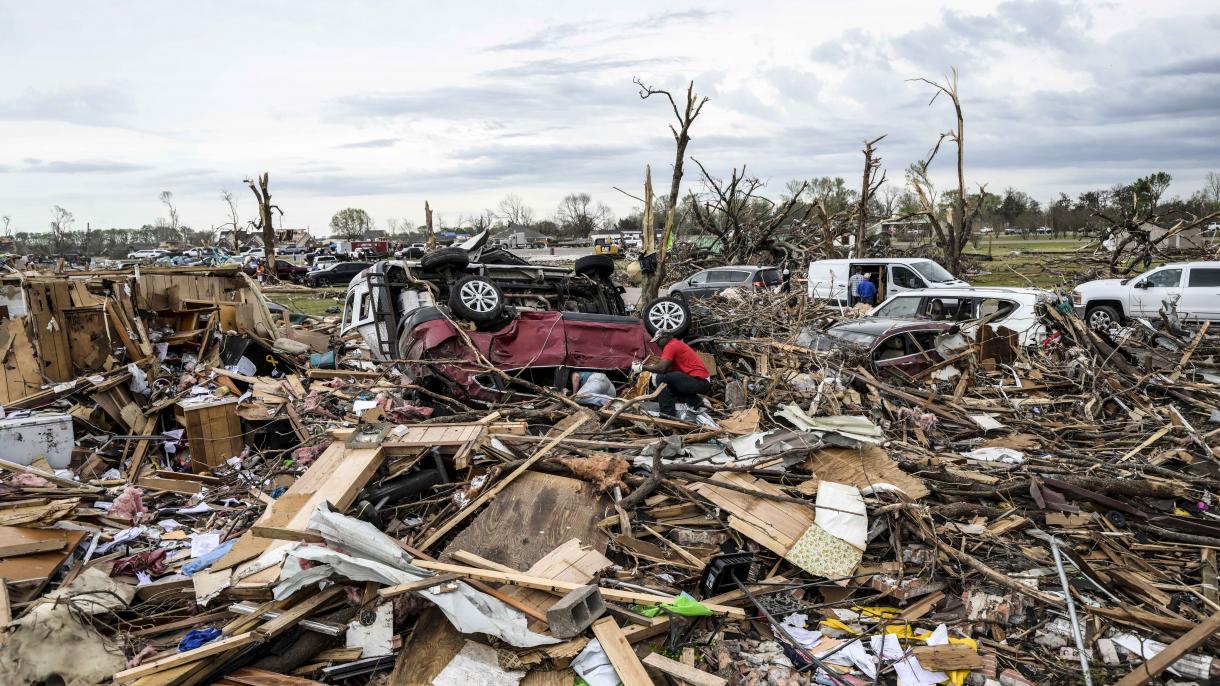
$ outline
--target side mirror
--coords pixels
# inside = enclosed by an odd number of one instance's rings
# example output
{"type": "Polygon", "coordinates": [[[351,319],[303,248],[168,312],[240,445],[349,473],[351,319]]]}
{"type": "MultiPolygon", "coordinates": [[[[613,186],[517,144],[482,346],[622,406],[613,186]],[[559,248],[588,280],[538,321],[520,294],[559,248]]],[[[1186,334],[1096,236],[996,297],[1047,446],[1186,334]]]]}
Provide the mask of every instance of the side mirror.
{"type": "Polygon", "coordinates": [[[1133,284],[1134,288],[1142,289],[1146,289],[1150,286],[1148,281],[1143,280],[1133,284]]]}

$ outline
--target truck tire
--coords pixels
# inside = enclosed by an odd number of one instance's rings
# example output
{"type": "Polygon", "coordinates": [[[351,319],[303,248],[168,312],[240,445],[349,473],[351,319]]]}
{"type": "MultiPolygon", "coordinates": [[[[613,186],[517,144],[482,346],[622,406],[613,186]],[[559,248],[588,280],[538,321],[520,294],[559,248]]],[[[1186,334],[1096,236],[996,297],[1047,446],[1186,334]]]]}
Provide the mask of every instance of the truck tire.
{"type": "Polygon", "coordinates": [[[1104,330],[1109,329],[1111,325],[1118,325],[1122,323],[1122,318],[1120,314],[1114,307],[1106,305],[1100,305],[1089,308],[1086,315],[1086,323],[1091,329],[1098,330],[1104,330]]]}
{"type": "Polygon", "coordinates": [[[419,261],[421,268],[427,271],[442,270],[448,268],[463,270],[469,263],[469,256],[465,249],[457,247],[447,247],[436,249],[423,255],[419,261]]]}
{"type": "Polygon", "coordinates": [[[614,261],[612,257],[607,255],[587,255],[577,259],[575,263],[574,272],[579,275],[587,275],[594,278],[608,279],[613,273],[615,269],[614,261]]]}
{"type": "Polygon", "coordinates": [[[670,332],[674,337],[679,338],[685,335],[691,326],[691,314],[686,302],[679,298],[669,297],[663,297],[652,301],[644,311],[643,322],[648,333],[655,335],[660,329],[670,332]]]}
{"type": "Polygon", "coordinates": [[[504,312],[504,296],[498,286],[485,276],[471,275],[458,280],[450,289],[449,304],[451,310],[461,318],[478,324],[493,321],[504,312]]]}

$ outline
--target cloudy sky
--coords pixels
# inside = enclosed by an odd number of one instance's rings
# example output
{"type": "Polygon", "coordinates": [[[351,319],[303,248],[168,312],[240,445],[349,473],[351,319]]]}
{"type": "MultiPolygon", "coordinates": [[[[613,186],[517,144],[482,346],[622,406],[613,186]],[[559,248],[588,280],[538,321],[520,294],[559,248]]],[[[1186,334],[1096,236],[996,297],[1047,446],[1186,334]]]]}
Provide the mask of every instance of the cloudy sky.
{"type": "Polygon", "coordinates": [[[1170,194],[1188,195],[1201,186],[1204,173],[1220,167],[1220,6],[1203,0],[940,2],[703,2],[668,6],[655,2],[259,2],[0,2],[0,214],[11,215],[13,230],[43,230],[58,203],[95,227],[137,226],[164,215],[158,192],[173,191],[184,223],[199,229],[225,221],[221,190],[235,192],[244,218],[253,217],[253,201],[241,178],[267,170],[287,225],[324,229],[334,211],[350,205],[368,210],[381,227],[389,217],[420,223],[427,198],[448,223],[493,205],[508,192],[521,194],[541,217],[552,214],[564,193],[584,190],[622,214],[635,204],[610,187],[639,188],[646,163],[667,180],[673,153],[668,105],[639,99],[631,78],[678,90],[693,78],[698,92],[712,98],[695,126],[689,154],[718,174],[744,163],[778,195],[789,178],[842,174],[855,184],[862,140],[887,133],[880,150],[892,180],[928,150],[953,116],[946,100],[929,105],[930,87],[907,80],[959,68],[966,119],[968,181],[1023,188],[1038,198],[1121,182],[1160,168],[1174,175],[1170,194]]]}

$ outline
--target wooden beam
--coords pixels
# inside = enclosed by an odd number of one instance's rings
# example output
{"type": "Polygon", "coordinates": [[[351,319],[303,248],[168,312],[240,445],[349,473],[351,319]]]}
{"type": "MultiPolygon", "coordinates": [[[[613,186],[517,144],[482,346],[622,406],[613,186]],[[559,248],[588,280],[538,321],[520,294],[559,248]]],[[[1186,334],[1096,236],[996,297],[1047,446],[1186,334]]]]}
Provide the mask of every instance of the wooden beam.
{"type": "Polygon", "coordinates": [[[1115,686],[1142,686],[1148,683],[1181,657],[1206,641],[1220,631],[1220,612],[1217,612],[1170,644],[1162,651],[1136,668],[1122,679],[1116,682],[1115,686]]]}
{"type": "Polygon", "coordinates": [[[129,683],[141,677],[185,665],[230,650],[247,646],[256,641],[255,632],[246,632],[209,643],[189,651],[179,653],[152,661],[133,668],[116,673],[113,677],[115,683],[129,683]]]}
{"type": "Polygon", "coordinates": [[[545,444],[517,468],[484,492],[459,512],[450,518],[418,546],[422,549],[427,550],[455,527],[501,491],[557,445],[561,441],[569,436],[583,426],[587,422],[575,422],[565,430],[545,444]]]}
{"type": "Polygon", "coordinates": [[[324,544],[326,539],[316,532],[261,525],[255,525],[250,527],[249,531],[255,536],[269,539],[324,544]]]}
{"type": "Polygon", "coordinates": [[[463,579],[462,575],[454,574],[440,574],[435,576],[404,584],[394,587],[404,592],[416,592],[424,590],[453,581],[463,579]]]}
{"type": "MultiPolygon", "coordinates": [[[[470,578],[493,583],[504,583],[542,590],[562,595],[588,584],[560,581],[514,572],[503,572],[417,559],[410,563],[415,566],[439,572],[457,574],[465,578],[470,578]]],[[[601,594],[605,599],[652,605],[673,601],[673,597],[609,588],[599,588],[601,594]]],[[[714,612],[740,617],[744,617],[745,613],[742,609],[713,604],[702,603],[714,612]]],[[[380,596],[386,598],[402,594],[405,584],[381,589],[380,596]]]]}
{"type": "Polygon", "coordinates": [[[44,478],[53,483],[70,488],[84,490],[95,493],[103,491],[104,489],[68,479],[63,478],[49,472],[11,462],[0,458],[0,468],[15,473],[23,473],[35,475],[44,478]]]}
{"type": "Polygon", "coordinates": [[[604,617],[593,624],[592,629],[600,644],[624,686],[653,686],[653,682],[638,657],[615,621],[612,617],[604,617]]]}
{"type": "Polygon", "coordinates": [[[665,674],[679,679],[692,686],[727,686],[728,682],[726,679],[713,675],[657,653],[651,653],[643,659],[643,664],[665,674]]]}
{"type": "Polygon", "coordinates": [[[455,560],[465,565],[482,569],[491,570],[509,573],[517,573],[519,570],[487,559],[464,550],[459,550],[449,555],[455,560]]]}

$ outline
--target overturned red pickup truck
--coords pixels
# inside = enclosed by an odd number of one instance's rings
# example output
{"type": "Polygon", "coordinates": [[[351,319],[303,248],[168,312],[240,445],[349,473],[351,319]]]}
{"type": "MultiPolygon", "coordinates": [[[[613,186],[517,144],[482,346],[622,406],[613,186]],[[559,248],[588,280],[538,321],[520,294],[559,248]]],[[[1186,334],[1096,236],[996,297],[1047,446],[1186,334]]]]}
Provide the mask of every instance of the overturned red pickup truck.
{"type": "MultiPolygon", "coordinates": [[[[659,352],[640,320],[632,317],[560,311],[523,311],[501,328],[495,330],[465,332],[478,352],[497,368],[512,376],[539,386],[566,388],[572,372],[591,371],[604,373],[616,384],[627,380],[633,362],[659,352]]],[[[423,307],[412,312],[404,324],[400,347],[408,375],[417,383],[454,398],[463,400],[502,401],[527,392],[481,364],[448,317],[435,307],[423,307]]]]}

